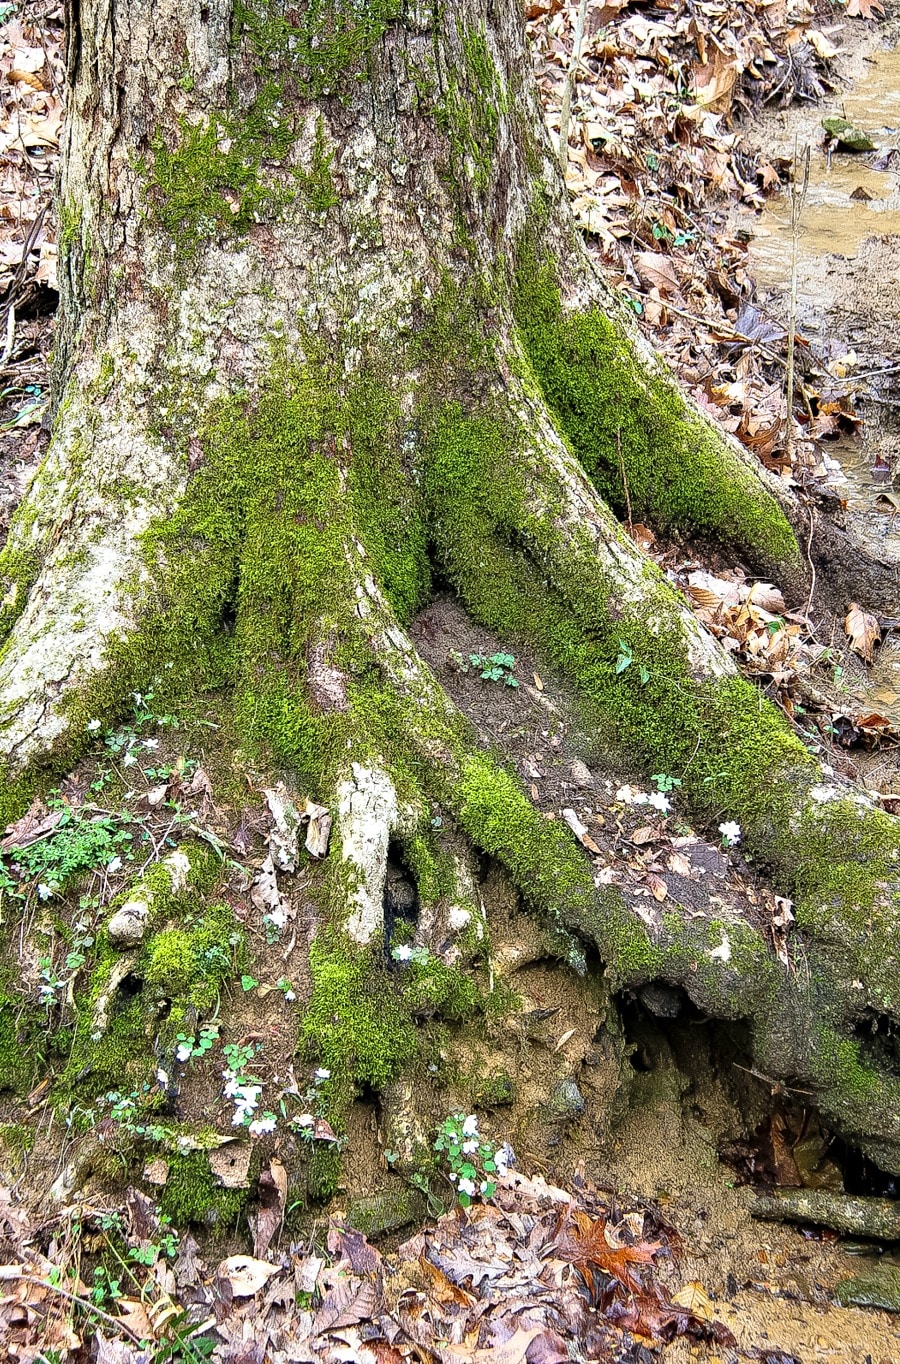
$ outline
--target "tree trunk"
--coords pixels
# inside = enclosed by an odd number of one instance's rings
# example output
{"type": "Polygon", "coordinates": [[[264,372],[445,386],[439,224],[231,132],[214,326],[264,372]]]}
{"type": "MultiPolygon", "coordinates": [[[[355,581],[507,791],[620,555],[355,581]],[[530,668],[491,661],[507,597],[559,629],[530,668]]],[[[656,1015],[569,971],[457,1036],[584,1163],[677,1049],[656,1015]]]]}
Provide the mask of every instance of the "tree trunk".
{"type": "Polygon", "coordinates": [[[900,1084],[890,1060],[863,1053],[854,1029],[865,1016],[897,1018],[896,823],[828,778],[619,525],[613,510],[724,544],[782,584],[801,583],[804,561],[771,479],[679,392],[587,255],[571,221],[555,158],[544,137],[517,0],[383,0],[213,1],[71,0],[68,111],[60,195],[62,315],[58,330],[56,415],[51,449],[16,517],[3,558],[5,650],[0,668],[0,743],[7,815],[84,748],[90,720],[115,718],[129,693],[162,674],[173,697],[216,692],[244,751],[331,806],[335,825],[324,877],[332,923],[318,938],[309,1028],[347,1084],[390,1078],[403,1056],[379,1070],[348,1045],[333,973],[350,948],[372,951],[380,935],[389,844],[428,849],[444,870],[436,881],[420,862],[419,897],[463,936],[480,914],[470,864],[472,848],[500,860],[537,916],[598,950],[615,985],[670,980],[716,1017],[749,1019],[757,1062],[769,1073],[813,1090],[827,1117],[890,1169],[900,1171],[900,1084]],[[610,888],[595,886],[588,858],[479,746],[405,632],[440,576],[480,623],[531,646],[573,682],[588,725],[625,743],[648,770],[681,774],[684,798],[699,821],[739,821],[746,849],[798,903],[792,965],[778,961],[759,926],[665,912],[648,928],[610,888]]]}

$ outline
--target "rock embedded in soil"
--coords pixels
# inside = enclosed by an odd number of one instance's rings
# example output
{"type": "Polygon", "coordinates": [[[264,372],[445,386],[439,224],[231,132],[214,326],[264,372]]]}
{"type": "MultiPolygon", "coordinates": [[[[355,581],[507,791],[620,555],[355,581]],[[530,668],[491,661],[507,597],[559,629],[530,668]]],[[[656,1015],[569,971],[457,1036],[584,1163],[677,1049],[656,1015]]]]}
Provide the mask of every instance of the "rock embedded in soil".
{"type": "Polygon", "coordinates": [[[120,950],[128,950],[140,945],[145,935],[150,911],[150,907],[146,899],[136,897],[125,902],[110,919],[108,926],[108,932],[111,945],[120,950]]]}
{"type": "Polygon", "coordinates": [[[841,1233],[881,1240],[900,1240],[900,1201],[867,1197],[858,1197],[829,1190],[776,1189],[769,1193],[759,1195],[752,1210],[755,1216],[764,1220],[814,1224],[830,1228],[841,1233]]]}
{"type": "Polygon", "coordinates": [[[561,1081],[553,1092],[548,1105],[551,1116],[558,1119],[571,1119],[579,1117],[585,1110],[585,1099],[576,1082],[571,1077],[561,1081]]]}
{"type": "Polygon", "coordinates": [[[347,1213],[347,1225],[369,1237],[375,1237],[388,1234],[424,1220],[426,1215],[426,1201],[418,1190],[403,1186],[369,1195],[353,1198],[350,1202],[347,1213]]]}
{"type": "Polygon", "coordinates": [[[826,132],[834,139],[841,150],[854,153],[861,153],[875,150],[875,145],[866,133],[856,127],[847,120],[839,116],[833,116],[822,119],[822,125],[826,132]]]}
{"type": "Polygon", "coordinates": [[[861,1273],[841,1282],[835,1290],[835,1295],[841,1306],[856,1306],[880,1308],[887,1311],[900,1313],[900,1268],[893,1265],[876,1264],[861,1273]]]}

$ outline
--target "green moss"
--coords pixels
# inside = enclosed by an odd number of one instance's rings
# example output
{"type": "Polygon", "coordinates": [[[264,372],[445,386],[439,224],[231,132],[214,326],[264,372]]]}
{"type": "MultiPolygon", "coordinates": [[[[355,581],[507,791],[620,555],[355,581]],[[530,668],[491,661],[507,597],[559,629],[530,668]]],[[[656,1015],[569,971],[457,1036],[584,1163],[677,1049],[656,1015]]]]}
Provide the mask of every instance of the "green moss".
{"type": "Polygon", "coordinates": [[[331,169],[334,157],[334,150],[327,151],[324,130],[324,121],[321,114],[317,122],[310,167],[307,171],[297,171],[295,175],[301,195],[309,209],[314,212],[322,213],[335,206],[341,201],[336,190],[331,169]]]}
{"type": "Polygon", "coordinates": [[[541,268],[532,252],[525,250],[517,278],[515,310],[520,337],[539,384],[563,434],[601,494],[624,517],[629,501],[632,513],[659,528],[677,527],[687,533],[710,535],[751,555],[757,564],[798,566],[801,559],[796,539],[778,504],[712,427],[689,409],[672,378],[660,367],[655,376],[640,365],[618,322],[594,308],[586,312],[563,314],[557,284],[549,268],[541,268]]]}
{"type": "Polygon", "coordinates": [[[222,903],[209,906],[199,914],[192,915],[194,922],[187,928],[167,928],[153,935],[143,949],[138,967],[148,987],[155,992],[163,991],[168,998],[191,1004],[201,1013],[211,1008],[215,1003],[222,985],[240,971],[244,943],[243,933],[230,906],[222,903]]]}
{"type": "Polygon", "coordinates": [[[289,190],[270,175],[261,175],[262,164],[282,162],[294,140],[293,126],[282,111],[280,87],[272,80],[265,82],[250,109],[241,113],[214,112],[204,123],[192,123],[182,117],[175,138],[167,138],[159,128],[151,140],[151,161],[143,167],[147,177],[147,202],[163,227],[176,240],[183,255],[190,256],[204,239],[227,233],[245,233],[256,220],[278,210],[289,198],[289,190]]]}
{"type": "Polygon", "coordinates": [[[465,26],[458,22],[457,29],[463,60],[459,66],[445,73],[445,92],[435,111],[437,125],[449,140],[455,170],[470,180],[476,191],[484,192],[497,168],[498,137],[501,119],[509,110],[507,90],[489,52],[485,30],[465,26]]]}
{"type": "Polygon", "coordinates": [[[29,1089],[34,1078],[40,1041],[40,1020],[36,1010],[28,1008],[26,1001],[10,992],[6,987],[0,987],[0,1092],[11,1091],[16,1094],[23,1094],[29,1089]]]}
{"type": "Polygon", "coordinates": [[[370,53],[387,28],[401,16],[401,0],[366,0],[365,4],[348,4],[340,0],[309,0],[302,10],[270,0],[239,0],[234,10],[234,32],[236,42],[246,45],[254,55],[258,70],[276,69],[279,73],[288,74],[299,98],[305,101],[319,100],[323,95],[339,93],[345,83],[360,81],[366,77],[370,53]]]}
{"type": "Polygon", "coordinates": [[[168,1157],[169,1172],[167,1180],[158,1193],[160,1210],[168,1216],[177,1228],[195,1224],[218,1228],[224,1231],[235,1228],[250,1198],[250,1188],[225,1189],[216,1182],[205,1153],[198,1151],[168,1157]]]}
{"type": "Polygon", "coordinates": [[[336,1146],[319,1144],[311,1148],[306,1173],[306,1183],[307,1195],[313,1202],[322,1203],[326,1202],[337,1192],[340,1183],[341,1165],[341,1155],[336,1146]]]}
{"type": "Polygon", "coordinates": [[[361,949],[335,930],[327,930],[316,938],[310,950],[310,967],[313,988],[309,1006],[301,1027],[301,1037],[331,1073],[330,1094],[339,1110],[363,1084],[380,1091],[416,1053],[416,1031],[401,1000],[400,993],[375,949],[361,949]]]}

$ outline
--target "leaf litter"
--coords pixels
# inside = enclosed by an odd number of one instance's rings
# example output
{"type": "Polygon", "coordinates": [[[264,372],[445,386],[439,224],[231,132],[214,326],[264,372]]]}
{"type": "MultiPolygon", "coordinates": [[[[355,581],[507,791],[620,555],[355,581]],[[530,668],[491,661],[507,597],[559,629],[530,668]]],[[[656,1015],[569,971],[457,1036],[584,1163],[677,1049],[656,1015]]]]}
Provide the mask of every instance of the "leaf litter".
{"type": "Polygon", "coordinates": [[[575,1173],[571,1193],[514,1171],[500,1181],[494,1201],[449,1213],[390,1252],[380,1252],[361,1233],[331,1217],[315,1244],[293,1244],[280,1232],[288,1188],[275,1159],[260,1178],[254,1254],[231,1254],[215,1265],[206,1265],[193,1238],[185,1234],[171,1267],[158,1244],[161,1226],[153,1200],[130,1189],[121,1208],[80,1205],[34,1223],[8,1190],[0,1191],[0,1210],[5,1252],[0,1270],[0,1324],[8,1360],[33,1361],[50,1347],[66,1353],[93,1342],[96,1356],[130,1364],[149,1364],[160,1342],[173,1339],[184,1352],[205,1342],[201,1356],[228,1361],[251,1358],[278,1363],[417,1360],[424,1364],[560,1364],[574,1355],[625,1364],[650,1364],[664,1343],[680,1337],[726,1347],[735,1343],[702,1285],[692,1280],[673,1293],[666,1285],[676,1278],[679,1238],[652,1206],[628,1208],[575,1173]],[[135,1267],[133,1290],[100,1308],[92,1298],[87,1269],[75,1255],[75,1225],[103,1244],[103,1228],[116,1222],[135,1267]]]}

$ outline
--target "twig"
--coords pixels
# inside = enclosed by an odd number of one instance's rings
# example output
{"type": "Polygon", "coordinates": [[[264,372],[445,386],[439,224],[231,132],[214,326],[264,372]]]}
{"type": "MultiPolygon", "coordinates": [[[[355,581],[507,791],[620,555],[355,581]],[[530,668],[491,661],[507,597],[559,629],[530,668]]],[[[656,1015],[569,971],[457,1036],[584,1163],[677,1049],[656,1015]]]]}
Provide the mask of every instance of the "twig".
{"type": "Polygon", "coordinates": [[[627,509],[627,524],[629,533],[633,531],[632,509],[631,507],[630,496],[622,451],[621,438],[621,428],[619,425],[616,432],[617,449],[620,468],[627,509]]]}
{"type": "Polygon", "coordinates": [[[793,455],[793,415],[796,319],[798,284],[798,251],[801,219],[809,184],[810,160],[810,145],[806,146],[802,160],[802,170],[795,137],[793,177],[790,189],[791,209],[791,279],[787,358],[787,376],[785,454],[790,463],[793,455]]]}
{"type": "Polygon", "coordinates": [[[575,83],[576,69],[579,64],[585,25],[588,0],[580,0],[573,49],[563,94],[560,118],[560,131],[559,158],[563,177],[565,177],[568,161],[568,139],[572,97],[575,83]]]}
{"type": "Polygon", "coordinates": [[[814,512],[811,502],[808,507],[809,519],[809,533],[806,550],[806,556],[811,572],[811,580],[810,587],[805,609],[803,614],[808,619],[816,583],[816,570],[811,555],[811,549],[813,537],[814,525],[814,512]]]}
{"type": "Polygon", "coordinates": [[[88,1300],[46,1280],[18,1271],[17,1267],[9,1266],[3,1274],[4,1279],[14,1278],[63,1297],[81,1307],[89,1313],[113,1326],[118,1331],[124,1332],[135,1344],[141,1344],[141,1338],[120,1319],[114,1317],[88,1300]],[[12,1274],[10,1270],[17,1271],[12,1274]]]}

